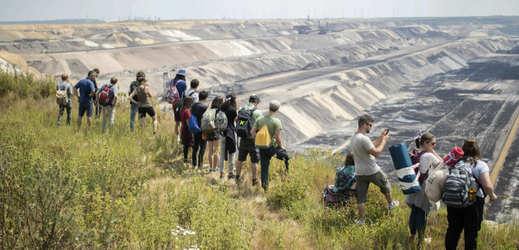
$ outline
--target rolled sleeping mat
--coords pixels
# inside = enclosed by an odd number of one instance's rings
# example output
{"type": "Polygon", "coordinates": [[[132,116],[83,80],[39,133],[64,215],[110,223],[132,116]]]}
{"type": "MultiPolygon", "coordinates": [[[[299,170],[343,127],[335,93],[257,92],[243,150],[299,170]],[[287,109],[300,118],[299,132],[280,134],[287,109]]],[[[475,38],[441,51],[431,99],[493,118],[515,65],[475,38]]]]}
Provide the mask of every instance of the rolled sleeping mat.
{"type": "Polygon", "coordinates": [[[407,195],[420,191],[421,189],[418,179],[419,177],[419,173],[417,174],[415,173],[414,168],[418,167],[418,164],[412,165],[411,161],[407,147],[405,143],[402,143],[389,147],[390,154],[398,177],[399,183],[401,187],[403,193],[407,195]]]}

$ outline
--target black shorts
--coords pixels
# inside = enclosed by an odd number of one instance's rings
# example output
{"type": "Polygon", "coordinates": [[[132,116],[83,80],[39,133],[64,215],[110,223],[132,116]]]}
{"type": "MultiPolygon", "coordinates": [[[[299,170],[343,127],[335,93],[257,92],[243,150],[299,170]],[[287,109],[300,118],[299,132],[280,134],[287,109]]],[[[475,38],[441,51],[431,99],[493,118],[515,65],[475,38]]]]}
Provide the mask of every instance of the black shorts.
{"type": "Polygon", "coordinates": [[[180,112],[181,108],[181,105],[177,104],[175,104],[174,107],[174,118],[176,122],[181,122],[181,116],[180,112]]]}
{"type": "Polygon", "coordinates": [[[139,109],[138,107],[139,117],[141,118],[145,118],[147,113],[150,117],[154,117],[155,116],[155,112],[153,107],[140,107],[139,109]]]}
{"type": "Polygon", "coordinates": [[[219,140],[221,136],[220,135],[220,131],[218,129],[214,132],[210,133],[206,133],[207,141],[214,141],[219,140]]]}
{"type": "Polygon", "coordinates": [[[250,155],[251,161],[253,163],[258,163],[260,160],[259,149],[255,147],[255,143],[254,139],[240,138],[240,142],[238,156],[238,161],[246,161],[247,157],[247,155],[250,155]]]}

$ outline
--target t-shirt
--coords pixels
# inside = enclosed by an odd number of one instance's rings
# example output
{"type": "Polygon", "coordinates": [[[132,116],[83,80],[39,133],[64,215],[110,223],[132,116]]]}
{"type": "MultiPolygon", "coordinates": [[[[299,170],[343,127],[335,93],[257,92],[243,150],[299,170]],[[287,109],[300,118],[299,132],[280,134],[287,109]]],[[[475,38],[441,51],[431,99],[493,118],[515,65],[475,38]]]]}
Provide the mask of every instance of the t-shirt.
{"type": "Polygon", "coordinates": [[[171,84],[173,85],[177,84],[176,87],[178,91],[179,95],[179,97],[182,97],[185,90],[186,90],[187,86],[186,82],[184,80],[176,79],[178,80],[173,80],[171,84]]]}
{"type": "MultiPolygon", "coordinates": [[[[262,114],[257,108],[252,114],[251,120],[251,124],[254,125],[256,120],[263,115],[262,114]]],[[[242,109],[247,111],[252,109],[256,107],[252,104],[250,103],[245,106],[243,106],[238,110],[242,110],[242,109]]],[[[252,137],[248,137],[248,139],[252,139],[252,137]]],[[[239,111],[238,112],[239,114],[239,111]]]]}
{"type": "Polygon", "coordinates": [[[72,85],[71,85],[67,82],[61,82],[56,88],[56,90],[65,90],[65,88],[67,88],[66,93],[68,101],[71,101],[70,92],[74,91],[72,89],[72,85]],[[67,87],[68,84],[68,89],[67,87]]]}
{"type": "Polygon", "coordinates": [[[181,110],[181,121],[182,123],[187,124],[189,119],[190,119],[191,115],[191,114],[190,110],[186,109],[185,110],[181,110]]]}
{"type": "Polygon", "coordinates": [[[425,174],[428,170],[431,165],[437,166],[440,162],[440,159],[436,157],[433,153],[427,152],[420,156],[419,163],[419,169],[420,173],[425,174]]]}
{"type": "Polygon", "coordinates": [[[201,126],[202,117],[205,112],[208,108],[207,106],[199,102],[195,103],[191,106],[191,115],[192,115],[196,116],[198,121],[198,125],[201,126]]]}
{"type": "Polygon", "coordinates": [[[280,120],[273,115],[266,115],[258,118],[254,124],[254,128],[255,126],[259,131],[266,123],[268,129],[271,136],[272,144],[273,147],[278,147],[278,145],[276,141],[275,132],[275,131],[280,130],[282,129],[282,125],[280,120]]]}
{"type": "Polygon", "coordinates": [[[88,102],[92,102],[93,98],[89,96],[94,89],[95,91],[95,88],[93,83],[90,78],[86,78],[81,80],[74,86],[77,90],[79,87],[80,91],[80,97],[78,101],[80,103],[88,102]]]}
{"type": "MultiPolygon", "coordinates": [[[[481,184],[480,175],[486,172],[489,172],[489,168],[487,164],[484,161],[478,160],[476,165],[474,168],[474,164],[469,165],[471,166],[470,171],[472,171],[473,175],[481,184]]],[[[478,186],[480,185],[476,183],[476,184],[478,187],[477,196],[482,198],[484,197],[482,187],[478,186]]],[[[461,163],[463,163],[463,161],[458,162],[461,163]]]]}
{"type": "Polygon", "coordinates": [[[365,135],[361,133],[355,133],[351,138],[351,143],[354,155],[355,155],[354,159],[355,165],[356,176],[365,176],[374,174],[380,170],[380,167],[376,164],[375,157],[367,152],[375,147],[370,139],[370,138],[365,135]]]}
{"type": "Polygon", "coordinates": [[[228,126],[235,127],[235,120],[237,116],[237,112],[235,108],[233,107],[228,107],[227,109],[223,109],[223,105],[219,107],[219,110],[224,112],[226,115],[228,122],[228,126]]]}
{"type": "Polygon", "coordinates": [[[113,104],[114,97],[117,93],[117,87],[113,85],[109,84],[104,84],[106,85],[102,85],[100,89],[100,93],[105,87],[105,86],[109,85],[110,87],[110,91],[109,96],[110,94],[110,98],[112,101],[113,104]]]}
{"type": "Polygon", "coordinates": [[[192,89],[189,89],[185,91],[185,96],[189,96],[192,97],[195,103],[199,101],[199,93],[192,89]]]}
{"type": "MultiPolygon", "coordinates": [[[[130,88],[128,96],[131,95],[134,90],[139,86],[137,81],[132,81],[130,85],[130,88]]],[[[138,96],[136,95],[134,95],[132,99],[136,102],[139,102],[138,96]]],[[[133,104],[135,103],[130,103],[133,104]]]]}

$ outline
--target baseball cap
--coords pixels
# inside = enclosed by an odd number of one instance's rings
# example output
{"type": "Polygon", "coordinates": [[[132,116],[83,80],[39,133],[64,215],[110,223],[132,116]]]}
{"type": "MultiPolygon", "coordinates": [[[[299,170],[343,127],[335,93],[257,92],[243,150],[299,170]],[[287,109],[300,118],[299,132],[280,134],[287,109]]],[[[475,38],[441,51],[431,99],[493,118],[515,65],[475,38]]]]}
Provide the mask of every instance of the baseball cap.
{"type": "Polygon", "coordinates": [[[251,94],[253,95],[250,95],[249,100],[249,102],[253,102],[257,101],[260,102],[260,97],[255,94],[251,94]]]}
{"type": "Polygon", "coordinates": [[[275,101],[271,101],[269,104],[269,109],[276,110],[278,110],[279,109],[281,104],[277,101],[273,100],[275,101]]]}
{"type": "Polygon", "coordinates": [[[177,75],[181,75],[186,76],[187,74],[185,69],[180,69],[177,71],[177,75]]]}

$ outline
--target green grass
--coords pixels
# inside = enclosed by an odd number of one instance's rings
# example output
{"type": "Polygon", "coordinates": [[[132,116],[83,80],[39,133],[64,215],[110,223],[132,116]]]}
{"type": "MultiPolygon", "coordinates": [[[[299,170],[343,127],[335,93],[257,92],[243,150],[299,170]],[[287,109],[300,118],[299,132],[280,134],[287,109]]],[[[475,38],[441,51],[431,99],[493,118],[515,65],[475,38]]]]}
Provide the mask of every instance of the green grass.
{"type": "MultiPolygon", "coordinates": [[[[283,162],[273,159],[270,172],[271,187],[266,195],[259,187],[251,188],[250,164],[245,164],[244,182],[236,186],[235,181],[220,180],[217,173],[209,173],[207,168],[195,169],[181,162],[181,148],[174,139],[173,132],[174,125],[169,114],[158,112],[158,135],[153,135],[149,118],[146,130],[142,131],[138,126],[133,134],[129,130],[129,104],[121,101],[116,108],[115,128],[109,133],[101,133],[100,121],[94,121],[93,131],[87,131],[85,122],[81,131],[77,132],[77,100],[73,100],[72,126],[56,125],[58,108],[52,93],[25,91],[9,90],[0,97],[0,158],[2,166],[0,173],[0,245],[1,249],[177,249],[183,249],[195,245],[202,249],[442,249],[447,224],[445,208],[431,215],[428,220],[427,237],[432,237],[432,243],[420,246],[409,243],[407,222],[410,210],[403,203],[405,197],[395,186],[393,193],[402,205],[392,213],[388,212],[384,197],[374,189],[370,191],[367,207],[367,226],[360,227],[353,223],[357,217],[356,207],[353,203],[339,209],[326,208],[321,202],[321,190],[333,181],[335,170],[343,159],[336,157],[332,162],[331,151],[313,150],[294,156],[289,174],[285,174],[283,162]],[[196,233],[184,235],[177,226],[196,233]]],[[[518,225],[504,224],[497,227],[483,226],[478,240],[480,249],[518,249],[519,229],[518,225]]],[[[0,71],[0,84],[5,84],[6,74],[0,71]]]]}

